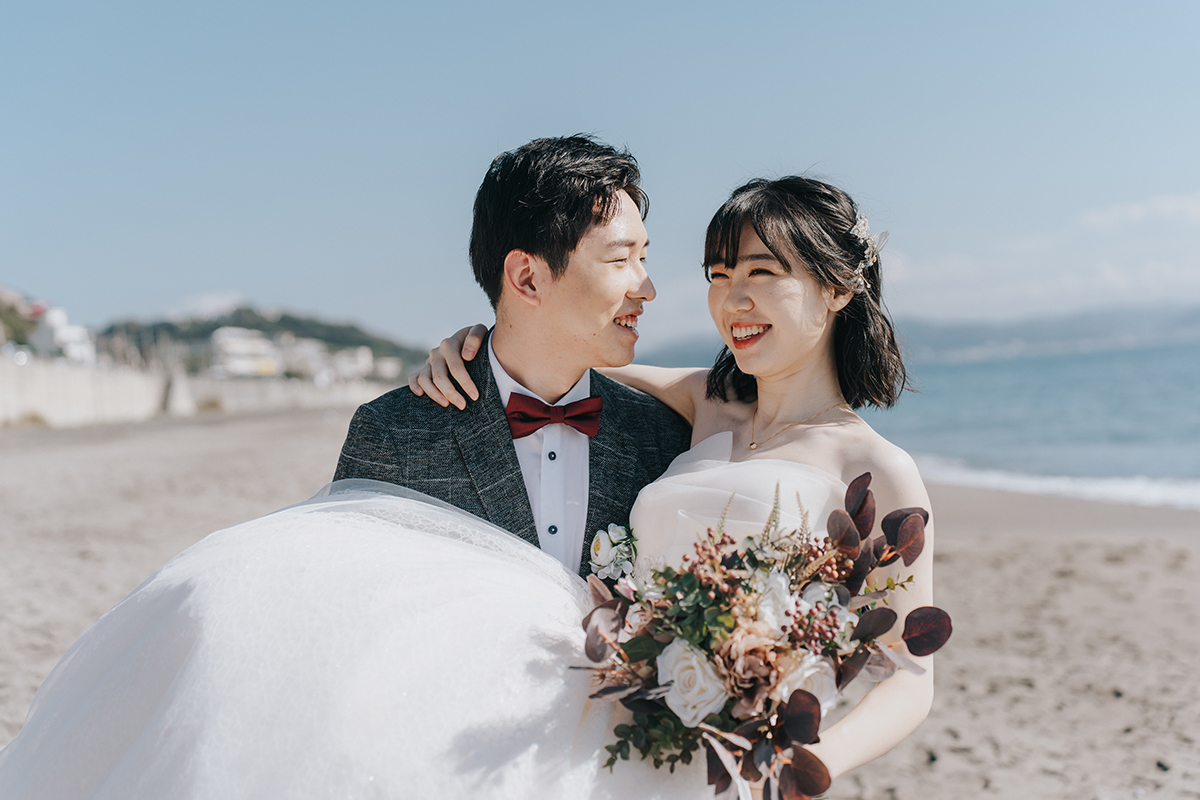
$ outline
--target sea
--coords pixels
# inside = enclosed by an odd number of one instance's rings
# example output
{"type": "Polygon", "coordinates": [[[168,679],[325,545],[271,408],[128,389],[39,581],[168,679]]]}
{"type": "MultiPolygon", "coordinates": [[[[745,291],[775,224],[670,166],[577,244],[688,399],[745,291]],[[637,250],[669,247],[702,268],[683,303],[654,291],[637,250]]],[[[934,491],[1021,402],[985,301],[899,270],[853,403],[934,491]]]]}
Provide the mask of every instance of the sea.
{"type": "Polygon", "coordinates": [[[927,482],[1124,503],[1200,510],[1200,341],[1131,349],[1034,355],[974,361],[924,360],[907,364],[917,392],[906,392],[893,409],[861,412],[877,431],[912,454],[927,482]]]}
{"type": "MultiPolygon", "coordinates": [[[[1200,510],[1200,336],[1192,325],[1185,340],[1133,346],[1096,346],[1097,342],[1121,341],[1119,334],[1106,340],[1096,332],[1101,322],[1089,322],[1086,339],[1078,333],[1083,326],[1076,319],[1030,343],[1027,324],[998,332],[992,328],[921,328],[909,322],[905,329],[909,372],[916,391],[904,393],[894,408],[859,412],[879,432],[914,456],[926,482],[1132,504],[1200,510]],[[1018,341],[1022,346],[978,347],[988,341],[1018,341]]],[[[645,363],[671,366],[708,365],[721,344],[715,337],[698,338],[652,353],[645,363]]],[[[1184,328],[1170,320],[1176,332],[1184,328]]]]}

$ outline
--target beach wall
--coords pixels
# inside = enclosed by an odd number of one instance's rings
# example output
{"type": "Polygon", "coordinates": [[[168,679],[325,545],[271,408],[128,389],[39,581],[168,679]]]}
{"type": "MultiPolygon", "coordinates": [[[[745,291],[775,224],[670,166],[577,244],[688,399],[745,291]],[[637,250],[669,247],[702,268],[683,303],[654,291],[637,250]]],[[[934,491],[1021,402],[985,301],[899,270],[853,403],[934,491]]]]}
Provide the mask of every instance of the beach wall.
{"type": "Polygon", "coordinates": [[[120,367],[102,368],[72,365],[65,362],[34,359],[22,364],[0,359],[0,426],[39,424],[60,428],[97,424],[144,421],[161,415],[184,416],[208,412],[245,413],[298,409],[351,408],[385,393],[393,386],[367,381],[354,381],[320,386],[308,381],[281,379],[217,380],[120,367]]]}
{"type": "Polygon", "coordinates": [[[139,421],[156,416],[164,406],[167,375],[124,368],[99,368],[68,364],[64,361],[48,361],[33,359],[23,364],[0,359],[0,425],[43,424],[53,427],[72,427],[91,424],[139,421]]]}
{"type": "Polygon", "coordinates": [[[199,411],[218,411],[232,413],[302,409],[339,408],[352,408],[369,401],[390,390],[394,386],[368,381],[351,381],[319,386],[311,382],[292,379],[235,379],[217,380],[206,378],[189,378],[188,389],[199,411]]]}

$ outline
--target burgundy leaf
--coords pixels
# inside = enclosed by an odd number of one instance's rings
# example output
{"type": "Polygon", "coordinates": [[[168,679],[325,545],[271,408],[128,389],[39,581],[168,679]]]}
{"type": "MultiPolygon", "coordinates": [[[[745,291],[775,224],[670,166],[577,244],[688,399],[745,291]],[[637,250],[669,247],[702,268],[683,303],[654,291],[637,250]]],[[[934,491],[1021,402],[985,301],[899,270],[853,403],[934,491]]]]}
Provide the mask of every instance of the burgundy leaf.
{"type": "Polygon", "coordinates": [[[888,544],[885,537],[879,537],[871,541],[871,546],[876,563],[878,564],[888,544]]]}
{"type": "Polygon", "coordinates": [[[598,606],[613,599],[613,595],[609,588],[595,575],[588,575],[587,581],[594,604],[598,606]]]}
{"type": "Polygon", "coordinates": [[[835,509],[829,516],[827,527],[827,534],[831,543],[850,558],[855,558],[859,554],[860,546],[860,538],[851,516],[841,509],[835,509]]]}
{"type": "Polygon", "coordinates": [[[869,487],[871,480],[871,473],[867,472],[851,481],[845,494],[845,509],[852,518],[857,515],[869,492],[869,487]]]}
{"type": "Polygon", "coordinates": [[[883,589],[854,597],[847,605],[850,611],[854,611],[866,605],[886,599],[891,594],[891,590],[883,589]]]}
{"type": "Polygon", "coordinates": [[[929,515],[927,511],[918,507],[907,507],[891,512],[884,517],[881,523],[881,527],[888,543],[894,547],[897,546],[897,537],[901,523],[909,516],[915,514],[921,515],[924,522],[928,522],[929,515]]]}
{"type": "Polygon", "coordinates": [[[728,772],[714,748],[706,742],[708,783],[714,786],[714,794],[719,794],[725,791],[730,785],[733,777],[728,772]]]}
{"type": "Polygon", "coordinates": [[[731,744],[733,750],[746,751],[752,748],[753,744],[750,740],[734,731],[724,731],[720,729],[703,722],[700,722],[697,727],[722,740],[728,743],[727,750],[731,744]]]}
{"type": "Polygon", "coordinates": [[[769,727],[769,722],[765,719],[759,718],[750,720],[740,724],[734,729],[733,733],[752,742],[759,740],[764,730],[769,727]]]}
{"type": "Polygon", "coordinates": [[[602,662],[614,651],[613,645],[623,621],[624,612],[629,606],[620,598],[615,598],[594,608],[583,620],[583,626],[586,632],[585,653],[592,662],[602,662]]]}
{"type": "Polygon", "coordinates": [[[942,647],[951,636],[952,628],[950,617],[944,610],[930,606],[915,609],[907,615],[902,637],[913,656],[924,656],[935,652],[942,647]]]}
{"type": "Polygon", "coordinates": [[[796,747],[793,752],[792,763],[783,768],[780,777],[780,795],[787,800],[807,800],[828,790],[832,782],[828,770],[821,760],[804,747],[796,747]]]}
{"type": "Polygon", "coordinates": [[[740,772],[742,777],[746,780],[752,782],[762,779],[762,774],[755,762],[754,758],[749,753],[741,758],[740,772]]]}
{"type": "Polygon", "coordinates": [[[921,554],[924,544],[924,520],[920,515],[914,514],[909,516],[901,523],[897,537],[897,549],[903,559],[905,566],[910,566],[921,554]]]}
{"type": "Polygon", "coordinates": [[[857,594],[861,589],[866,579],[876,563],[876,559],[872,547],[863,547],[859,555],[854,561],[854,565],[844,583],[851,595],[857,594]]]}
{"type": "Polygon", "coordinates": [[[641,687],[636,685],[630,686],[611,686],[605,687],[590,695],[589,699],[608,700],[618,700],[622,698],[638,692],[641,687]]]}
{"type": "Polygon", "coordinates": [[[774,747],[771,741],[764,738],[755,747],[752,753],[752,759],[761,773],[765,773],[769,771],[770,766],[775,759],[775,752],[774,747]]]}
{"type": "Polygon", "coordinates": [[[664,697],[668,694],[674,681],[670,681],[659,686],[651,688],[643,688],[638,696],[648,699],[656,699],[664,697]]]}
{"type": "Polygon", "coordinates": [[[663,711],[664,707],[663,703],[658,700],[647,699],[639,695],[622,698],[619,702],[626,708],[633,713],[651,714],[656,714],[663,711]]]}
{"type": "Polygon", "coordinates": [[[594,607],[581,621],[581,625],[586,632],[588,630],[594,614],[602,609],[611,609],[616,611],[620,619],[623,621],[629,606],[622,598],[614,597],[594,607]]]}
{"type": "Polygon", "coordinates": [[[871,533],[874,525],[876,512],[876,506],[874,496],[872,492],[868,491],[863,503],[858,513],[851,515],[859,532],[860,538],[865,540],[871,533]]]}
{"type": "Polygon", "coordinates": [[[876,566],[886,566],[891,564],[898,560],[901,557],[899,552],[892,551],[879,561],[876,566]]]}
{"type": "Polygon", "coordinates": [[[857,650],[847,658],[843,659],[837,670],[837,687],[839,691],[855,678],[866,663],[871,655],[869,651],[860,646],[857,650]]]}
{"type": "MultiPolygon", "coordinates": [[[[883,652],[877,652],[870,655],[860,674],[863,680],[874,682],[880,682],[891,676],[896,670],[896,663],[887,655],[883,652]]],[[[885,652],[890,648],[884,648],[885,652]]]]}
{"type": "Polygon", "coordinates": [[[811,743],[817,739],[821,718],[821,710],[820,703],[814,695],[802,689],[797,689],[791,694],[781,715],[785,732],[793,743],[800,744],[811,743]]]}
{"type": "Polygon", "coordinates": [[[889,608],[881,607],[867,611],[860,615],[851,637],[851,641],[874,639],[890,630],[898,618],[896,612],[889,608]]]}

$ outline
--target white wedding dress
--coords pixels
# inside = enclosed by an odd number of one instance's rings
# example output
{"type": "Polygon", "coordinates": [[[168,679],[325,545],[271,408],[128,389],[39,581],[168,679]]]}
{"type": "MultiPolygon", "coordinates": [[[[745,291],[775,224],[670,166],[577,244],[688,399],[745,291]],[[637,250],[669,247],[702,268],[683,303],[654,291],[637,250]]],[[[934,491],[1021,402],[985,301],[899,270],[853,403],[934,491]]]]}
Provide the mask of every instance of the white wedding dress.
{"type": "MultiPolygon", "coordinates": [[[[51,800],[175,798],[429,798],[708,799],[703,755],[672,775],[636,758],[602,769],[613,726],[627,714],[619,705],[587,700],[593,687],[582,647],[581,618],[591,606],[586,584],[552,558],[510,534],[431,498],[389,484],[342,480],[309,501],[209,536],[168,563],[81,635],[40,687],[21,733],[0,753],[0,798],[51,800]]],[[[715,524],[730,501],[727,530],[761,531],[779,484],[786,523],[798,527],[797,496],[817,532],[846,489],[837,478],[814,468],[770,459],[730,462],[731,434],[718,434],[678,457],[661,479],[642,490],[631,518],[644,566],[678,562],[704,528],[715,524]]]]}

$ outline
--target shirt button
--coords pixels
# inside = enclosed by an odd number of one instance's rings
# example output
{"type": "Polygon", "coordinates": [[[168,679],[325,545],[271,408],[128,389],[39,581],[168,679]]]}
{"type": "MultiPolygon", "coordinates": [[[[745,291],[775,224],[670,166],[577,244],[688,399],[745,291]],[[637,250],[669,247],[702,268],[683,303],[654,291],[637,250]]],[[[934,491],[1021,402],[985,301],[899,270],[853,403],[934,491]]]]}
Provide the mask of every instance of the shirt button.
{"type": "Polygon", "coordinates": [[[556,525],[550,525],[548,529],[549,534],[553,535],[557,533],[558,529],[556,525]]]}
{"type": "Polygon", "coordinates": [[[556,454],[553,450],[548,453],[548,459],[552,461],[556,459],[556,454]]]}

